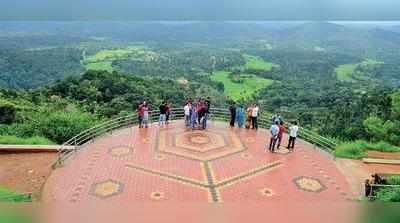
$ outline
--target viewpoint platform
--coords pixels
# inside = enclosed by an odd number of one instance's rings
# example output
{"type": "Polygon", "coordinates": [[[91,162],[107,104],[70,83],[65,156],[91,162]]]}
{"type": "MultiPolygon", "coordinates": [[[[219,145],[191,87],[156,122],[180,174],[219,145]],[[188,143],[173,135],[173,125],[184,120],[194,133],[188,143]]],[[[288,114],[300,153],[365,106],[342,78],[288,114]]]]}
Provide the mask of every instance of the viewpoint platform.
{"type": "Polygon", "coordinates": [[[267,130],[260,129],[256,131],[229,127],[227,123],[211,121],[208,130],[187,130],[182,121],[176,121],[161,129],[156,123],[147,128],[131,127],[112,132],[97,138],[83,147],[76,155],[54,171],[44,187],[43,200],[48,203],[75,205],[98,204],[131,206],[136,204],[165,204],[188,203],[204,204],[213,203],[225,203],[229,204],[263,202],[269,204],[305,202],[345,202],[352,199],[351,190],[346,180],[331,158],[312,145],[300,140],[296,142],[295,151],[291,153],[286,149],[287,135],[283,140],[283,147],[275,153],[266,152],[266,146],[269,141],[269,134],[267,130]]]}

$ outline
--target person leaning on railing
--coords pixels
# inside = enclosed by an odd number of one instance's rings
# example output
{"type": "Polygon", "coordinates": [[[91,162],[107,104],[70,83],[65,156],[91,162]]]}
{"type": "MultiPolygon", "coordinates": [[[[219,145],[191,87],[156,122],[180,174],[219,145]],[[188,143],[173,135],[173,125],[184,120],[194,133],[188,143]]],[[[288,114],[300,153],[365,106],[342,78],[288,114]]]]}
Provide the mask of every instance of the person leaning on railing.
{"type": "Polygon", "coordinates": [[[370,178],[365,181],[365,196],[369,197],[370,196],[375,196],[379,186],[386,185],[388,184],[387,180],[383,178],[377,174],[372,174],[370,178]]]}
{"type": "Polygon", "coordinates": [[[143,126],[144,113],[145,109],[144,109],[146,102],[147,101],[143,101],[142,103],[141,101],[137,109],[138,120],[139,124],[139,128],[142,128],[143,126]]]}
{"type": "Polygon", "coordinates": [[[184,109],[185,123],[186,128],[189,128],[190,127],[191,119],[190,120],[192,105],[191,100],[188,100],[186,104],[183,109],[184,109]]]}

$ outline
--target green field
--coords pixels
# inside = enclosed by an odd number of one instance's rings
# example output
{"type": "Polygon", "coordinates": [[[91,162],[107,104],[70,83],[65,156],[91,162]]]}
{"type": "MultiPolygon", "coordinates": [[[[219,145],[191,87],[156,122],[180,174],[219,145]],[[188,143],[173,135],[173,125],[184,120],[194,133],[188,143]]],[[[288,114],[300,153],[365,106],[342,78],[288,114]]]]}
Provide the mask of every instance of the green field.
{"type": "Polygon", "coordinates": [[[101,62],[96,62],[86,63],[85,66],[87,70],[105,70],[109,72],[115,71],[114,70],[112,66],[112,61],[99,61],[101,62]]]}
{"type": "Polygon", "coordinates": [[[246,55],[243,55],[246,61],[246,64],[240,68],[243,69],[249,69],[258,70],[269,71],[273,69],[271,68],[278,66],[274,64],[263,60],[263,59],[260,58],[255,56],[244,54],[246,55]]]}
{"type": "Polygon", "coordinates": [[[383,64],[384,62],[374,60],[370,59],[365,59],[365,60],[359,63],[353,64],[347,64],[339,65],[335,70],[338,80],[348,82],[353,82],[357,81],[353,78],[355,75],[355,70],[360,66],[365,68],[372,67],[383,64]]]}
{"type": "Polygon", "coordinates": [[[343,64],[345,65],[340,65],[335,69],[336,75],[337,73],[337,78],[341,81],[349,82],[353,82],[355,81],[352,77],[353,74],[358,65],[359,64],[343,64]]]}
{"type": "Polygon", "coordinates": [[[112,62],[119,59],[124,59],[128,58],[134,60],[147,61],[152,60],[157,58],[157,54],[149,50],[142,46],[128,46],[130,47],[102,50],[93,55],[88,56],[84,59],[83,64],[87,70],[105,70],[110,72],[114,71],[112,66],[112,62]]]}
{"type": "Polygon", "coordinates": [[[241,75],[242,83],[236,83],[231,80],[229,76],[230,72],[224,71],[218,71],[211,76],[212,81],[220,82],[224,84],[224,93],[232,99],[236,101],[247,98],[251,96],[258,91],[272,84],[273,80],[269,79],[261,78],[254,75],[241,75]]]}

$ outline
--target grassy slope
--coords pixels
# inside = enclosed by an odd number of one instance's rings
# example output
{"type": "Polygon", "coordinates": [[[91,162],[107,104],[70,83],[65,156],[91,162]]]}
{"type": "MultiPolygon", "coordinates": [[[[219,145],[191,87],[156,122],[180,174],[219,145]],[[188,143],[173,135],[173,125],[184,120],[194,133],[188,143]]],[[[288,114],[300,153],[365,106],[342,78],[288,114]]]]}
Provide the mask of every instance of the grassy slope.
{"type": "Polygon", "coordinates": [[[253,75],[249,75],[245,78],[243,78],[243,83],[236,83],[232,81],[229,77],[229,72],[225,71],[219,71],[211,76],[211,80],[223,83],[225,90],[224,89],[225,94],[234,100],[237,101],[241,99],[244,99],[251,96],[256,92],[261,89],[270,85],[274,81],[268,79],[257,77],[253,75]]]}
{"type": "Polygon", "coordinates": [[[368,66],[374,66],[378,65],[383,64],[383,62],[370,59],[366,59],[360,63],[354,64],[347,64],[339,65],[335,70],[337,77],[340,81],[351,82],[355,82],[356,80],[351,77],[355,74],[355,69],[359,66],[367,67],[368,66]]]}
{"type": "Polygon", "coordinates": [[[364,158],[367,154],[367,150],[371,150],[383,152],[400,152],[400,147],[395,146],[391,145],[390,144],[385,142],[381,142],[373,143],[362,140],[355,140],[357,141],[350,142],[346,142],[339,145],[335,149],[335,156],[343,158],[358,159],[364,158]]]}
{"type": "Polygon", "coordinates": [[[105,50],[100,51],[93,55],[87,57],[83,63],[85,66],[87,70],[105,70],[110,72],[114,71],[113,67],[112,66],[112,62],[117,59],[129,57],[132,54],[139,55],[137,56],[149,57],[149,55],[146,55],[146,50],[141,46],[129,46],[129,47],[117,49],[105,50]]]}
{"type": "Polygon", "coordinates": [[[245,54],[246,55],[243,55],[246,60],[246,64],[241,68],[248,69],[261,70],[266,71],[270,71],[274,66],[278,66],[274,64],[266,61],[258,57],[245,54]]]}
{"type": "Polygon", "coordinates": [[[46,138],[38,136],[36,136],[28,138],[22,138],[15,136],[4,135],[0,135],[0,144],[19,145],[54,145],[55,143],[46,138]]]}
{"type": "MultiPolygon", "coordinates": [[[[256,92],[272,84],[274,80],[263,78],[261,78],[251,74],[242,74],[241,76],[244,83],[236,83],[232,81],[229,77],[229,71],[217,71],[211,77],[212,81],[220,82],[224,84],[224,91],[227,96],[236,101],[247,98],[251,96],[256,92]]],[[[272,63],[265,61],[258,57],[245,54],[243,55],[246,60],[246,64],[241,67],[234,67],[243,71],[247,69],[258,70],[269,71],[276,65],[272,63]]]]}
{"type": "Polygon", "coordinates": [[[341,81],[349,82],[353,82],[355,81],[352,77],[352,75],[357,67],[359,65],[357,64],[343,64],[345,65],[340,65],[335,69],[336,75],[337,73],[337,78],[341,81]]]}

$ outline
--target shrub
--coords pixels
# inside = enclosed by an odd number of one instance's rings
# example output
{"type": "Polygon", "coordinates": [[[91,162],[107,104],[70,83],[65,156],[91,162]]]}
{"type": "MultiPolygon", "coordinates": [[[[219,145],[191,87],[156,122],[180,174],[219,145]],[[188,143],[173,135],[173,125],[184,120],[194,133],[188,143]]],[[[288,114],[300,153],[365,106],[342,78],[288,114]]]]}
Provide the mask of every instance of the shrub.
{"type": "Polygon", "coordinates": [[[400,152],[400,147],[394,146],[389,143],[382,141],[381,141],[377,143],[372,143],[362,140],[358,140],[356,141],[343,143],[337,146],[334,153],[336,157],[355,159],[359,159],[363,158],[366,154],[366,150],[371,150],[383,152],[400,152]]]}
{"type": "Polygon", "coordinates": [[[33,127],[31,123],[22,123],[20,124],[14,123],[10,125],[1,125],[0,123],[0,135],[11,135],[24,138],[31,137],[37,135],[41,135],[39,131],[33,127]]]}
{"type": "Polygon", "coordinates": [[[16,117],[16,110],[15,105],[9,102],[4,100],[0,100],[0,124],[9,124],[13,123],[16,117]]]}
{"type": "Polygon", "coordinates": [[[57,112],[55,113],[51,113],[47,115],[39,115],[34,118],[32,127],[42,135],[51,140],[55,142],[60,144],[64,142],[83,131],[91,127],[97,123],[95,117],[87,113],[75,112],[68,112],[70,113],[62,112],[57,112]]]}
{"type": "Polygon", "coordinates": [[[376,199],[377,201],[390,202],[400,202],[400,187],[396,188],[383,188],[379,190],[378,190],[376,199]]]}
{"type": "Polygon", "coordinates": [[[55,143],[46,138],[38,136],[34,136],[29,138],[21,138],[16,136],[4,135],[0,135],[0,144],[6,144],[25,145],[51,145],[55,143]]]}
{"type": "Polygon", "coordinates": [[[356,159],[360,159],[364,157],[365,155],[365,150],[368,144],[366,141],[360,140],[356,140],[358,141],[343,143],[337,146],[334,153],[336,157],[347,158],[356,159]]]}
{"type": "Polygon", "coordinates": [[[400,147],[394,146],[386,142],[382,141],[381,141],[377,143],[368,143],[366,149],[371,150],[373,150],[383,152],[400,152],[400,147]]]}
{"type": "Polygon", "coordinates": [[[388,184],[395,185],[400,185],[400,176],[391,176],[387,178],[388,184]]]}

